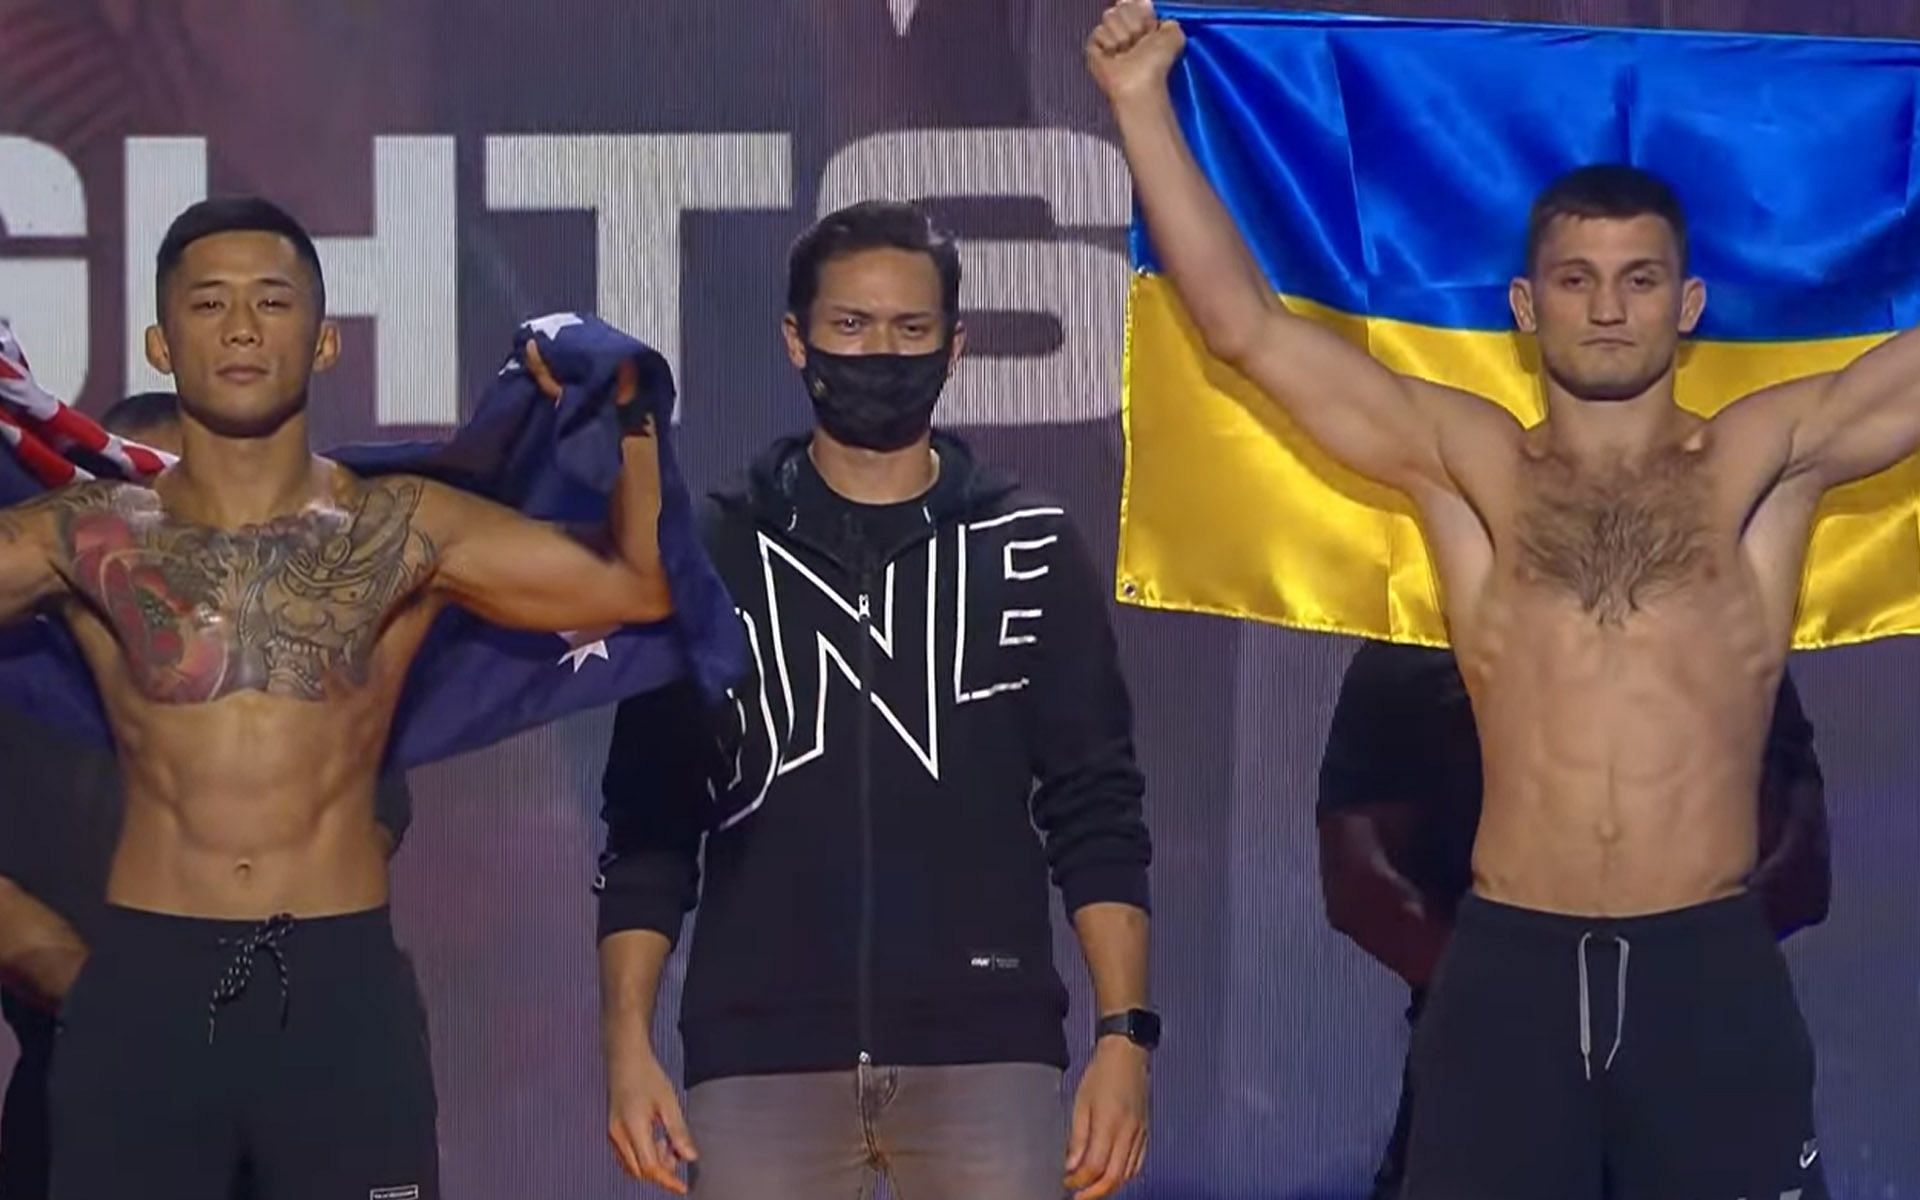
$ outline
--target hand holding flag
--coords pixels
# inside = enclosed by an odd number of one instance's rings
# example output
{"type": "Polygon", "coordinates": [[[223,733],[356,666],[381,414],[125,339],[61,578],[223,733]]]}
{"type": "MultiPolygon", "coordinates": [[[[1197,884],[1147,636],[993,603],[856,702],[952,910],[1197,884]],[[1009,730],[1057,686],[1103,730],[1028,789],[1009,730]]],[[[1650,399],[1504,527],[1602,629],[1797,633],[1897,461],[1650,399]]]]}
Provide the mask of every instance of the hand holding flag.
{"type": "Polygon", "coordinates": [[[1104,93],[1114,101],[1163,87],[1167,74],[1185,46],[1185,36],[1177,21],[1160,21],[1150,0],[1121,0],[1109,8],[1088,39],[1086,51],[1087,66],[1104,93]]]}

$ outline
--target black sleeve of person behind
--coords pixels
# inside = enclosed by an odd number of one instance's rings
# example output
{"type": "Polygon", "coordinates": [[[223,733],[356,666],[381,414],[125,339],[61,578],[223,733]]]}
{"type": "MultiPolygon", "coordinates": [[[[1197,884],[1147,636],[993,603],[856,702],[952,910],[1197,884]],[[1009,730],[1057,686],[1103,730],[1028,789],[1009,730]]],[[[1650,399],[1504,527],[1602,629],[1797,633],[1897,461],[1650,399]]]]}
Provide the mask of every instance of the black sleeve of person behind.
{"type": "Polygon", "coordinates": [[[598,895],[598,937],[633,929],[653,930],[676,942],[686,913],[696,905],[700,883],[699,855],[712,810],[709,788],[729,754],[719,732],[725,717],[707,705],[694,683],[683,681],[629,698],[618,706],[602,787],[607,838],[595,884],[598,895]]]}
{"type": "Polygon", "coordinates": [[[1321,763],[1318,814],[1382,803],[1425,804],[1436,799],[1470,793],[1476,810],[1481,781],[1479,742],[1470,703],[1451,650],[1366,640],[1357,649],[1343,677],[1321,763]]]}
{"type": "Polygon", "coordinates": [[[1797,688],[1790,672],[1783,670],[1766,747],[1767,769],[1778,773],[1783,782],[1824,780],[1815,748],[1815,729],[1805,713],[1797,688]]]}
{"type": "Polygon", "coordinates": [[[111,748],[81,740],[42,721],[8,710],[0,715],[0,760],[7,764],[8,779],[0,791],[0,873],[87,935],[104,906],[108,871],[121,824],[122,796],[117,762],[111,748]]]}
{"type": "Polygon", "coordinates": [[[1815,749],[1815,729],[1806,715],[1791,673],[1783,671],[1764,752],[1763,777],[1759,798],[1759,856],[1763,861],[1774,851],[1792,821],[1806,822],[1814,836],[1799,843],[1800,854],[1827,854],[1824,776],[1815,749]],[[1811,796],[1815,806],[1807,811],[1795,812],[1796,802],[1811,796]]]}
{"type": "Polygon", "coordinates": [[[1404,842],[1384,843],[1393,867],[1438,908],[1448,911],[1471,886],[1471,857],[1481,809],[1482,775],[1477,729],[1465,688],[1450,650],[1368,641],[1357,650],[1343,679],[1321,766],[1317,814],[1320,819],[1382,805],[1402,805],[1417,813],[1404,842]]]}
{"type": "Polygon", "coordinates": [[[1031,815],[1043,838],[1051,875],[1069,915],[1092,903],[1123,903],[1149,911],[1152,842],[1144,817],[1145,779],[1136,761],[1131,700],[1108,611],[1107,575],[1096,568],[1075,525],[1063,516],[1054,527],[1059,543],[1043,585],[1048,589],[1039,607],[1046,623],[1039,645],[1040,660],[1029,687],[1020,693],[1032,773],[1031,815]]]}
{"type": "Polygon", "coordinates": [[[405,770],[390,767],[383,769],[376,782],[374,802],[374,819],[391,834],[393,846],[396,850],[410,828],[413,812],[412,797],[405,770]]]}
{"type": "MultiPolygon", "coordinates": [[[[602,819],[607,831],[595,879],[598,939],[629,930],[651,930],[677,944],[686,914],[696,906],[700,895],[702,846],[715,812],[714,796],[724,790],[744,732],[731,699],[712,705],[690,679],[627,698],[617,708],[602,784],[602,819]]],[[[698,522],[704,546],[714,554],[729,517],[711,498],[698,507],[698,522]]]]}

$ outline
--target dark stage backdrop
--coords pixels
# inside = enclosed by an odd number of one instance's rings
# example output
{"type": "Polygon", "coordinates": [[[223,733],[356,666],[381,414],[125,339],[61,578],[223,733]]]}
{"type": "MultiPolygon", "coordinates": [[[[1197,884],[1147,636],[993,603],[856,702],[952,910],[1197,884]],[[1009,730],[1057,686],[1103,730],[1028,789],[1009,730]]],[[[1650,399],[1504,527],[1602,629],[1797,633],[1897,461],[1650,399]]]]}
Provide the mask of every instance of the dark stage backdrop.
{"type": "MultiPolygon", "coordinates": [[[[98,407],[151,379],[129,351],[150,313],[151,254],[166,220],[203,191],[257,190],[282,200],[325,236],[335,307],[349,315],[347,356],[314,398],[320,443],[446,427],[496,366],[514,320],[554,308],[591,307],[664,349],[683,382],[682,451],[697,482],[715,483],[764,441],[805,424],[808,409],[775,339],[786,243],[818,213],[868,194],[927,198],[965,241],[973,354],[942,410],[987,458],[1068,499],[1094,546],[1112,554],[1121,459],[1117,407],[1129,200],[1124,168],[1079,56],[1096,0],[424,0],[403,6],[364,0],[0,0],[0,300],[50,383],[98,407]]],[[[1155,1137],[1142,1197],[1358,1196],[1387,1126],[1404,1037],[1395,982],[1323,923],[1312,844],[1313,776],[1347,642],[1220,620],[1121,609],[1116,615],[1136,695],[1157,855],[1154,984],[1170,1033],[1155,1070],[1155,1137]]],[[[414,775],[420,815],[396,866],[395,908],[430,1006],[448,1195],[470,1200],[630,1195],[605,1146],[588,882],[599,839],[597,781],[611,722],[599,712],[414,775]]],[[[1820,1053],[1821,1142],[1841,1197],[1920,1198],[1920,891],[1914,643],[1892,642],[1795,660],[1829,774],[1837,887],[1831,920],[1789,950],[1820,1053]]],[[[1920,36],[1920,9],[1902,0],[1517,0],[1331,4],[1359,12],[1920,36]]],[[[1078,999],[1071,1030],[1087,1028],[1077,951],[1060,945],[1078,999]]],[[[661,1021],[675,1059],[676,963],[661,1021]]]]}

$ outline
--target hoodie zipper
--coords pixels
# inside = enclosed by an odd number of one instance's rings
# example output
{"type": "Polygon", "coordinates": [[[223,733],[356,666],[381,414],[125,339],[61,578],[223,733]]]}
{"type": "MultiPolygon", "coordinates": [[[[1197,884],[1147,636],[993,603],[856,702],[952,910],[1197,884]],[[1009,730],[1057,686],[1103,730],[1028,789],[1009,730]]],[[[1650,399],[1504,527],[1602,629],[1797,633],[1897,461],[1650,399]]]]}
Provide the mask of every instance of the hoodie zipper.
{"type": "MultiPolygon", "coordinates": [[[[858,1059],[862,1066],[873,1066],[875,1040],[873,983],[875,972],[877,909],[877,860],[873,782],[873,738],[877,709],[873,699],[872,682],[875,670],[872,603],[876,572],[923,541],[923,535],[917,535],[887,549],[864,546],[858,569],[858,661],[859,690],[857,800],[860,819],[860,901],[858,943],[857,1015],[858,1059]]],[[[929,517],[929,530],[924,539],[938,537],[929,517]]],[[[928,605],[937,605],[937,596],[927,596],[928,605]]]]}
{"type": "Polygon", "coordinates": [[[857,987],[859,1059],[862,1065],[871,1065],[874,1042],[872,985],[876,914],[875,841],[872,789],[872,728],[874,709],[871,687],[874,666],[871,605],[872,569],[864,561],[860,570],[858,609],[859,621],[859,693],[857,798],[860,817],[860,896],[857,987]]]}

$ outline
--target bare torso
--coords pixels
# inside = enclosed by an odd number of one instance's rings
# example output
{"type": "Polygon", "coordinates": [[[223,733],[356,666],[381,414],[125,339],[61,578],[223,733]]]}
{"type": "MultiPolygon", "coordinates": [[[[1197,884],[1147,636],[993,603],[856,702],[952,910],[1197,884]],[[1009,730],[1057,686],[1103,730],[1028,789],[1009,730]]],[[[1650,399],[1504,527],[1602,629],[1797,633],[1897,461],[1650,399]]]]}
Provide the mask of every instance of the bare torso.
{"type": "Polygon", "coordinates": [[[1675,909],[1739,891],[1755,860],[1761,754],[1797,596],[1798,556],[1755,557],[1746,539],[1756,489],[1716,456],[1708,425],[1678,416],[1673,439],[1638,459],[1569,460],[1537,429],[1520,438],[1476,505],[1480,522],[1434,522],[1455,649],[1472,698],[1481,739],[1486,791],[1474,859],[1475,890],[1492,899],[1546,911],[1627,915],[1675,909]]]}
{"type": "Polygon", "coordinates": [[[266,524],[227,532],[170,518],[155,491],[126,485],[85,485],[58,501],[66,615],[99,684],[125,776],[126,814],[109,881],[109,901],[138,908],[213,917],[253,918],[284,911],[306,916],[363,909],[385,902],[387,846],[373,819],[373,788],[407,666],[433,615],[421,585],[431,571],[435,546],[419,527],[420,481],[400,478],[363,482],[337,469],[328,499],[266,524]]]}

